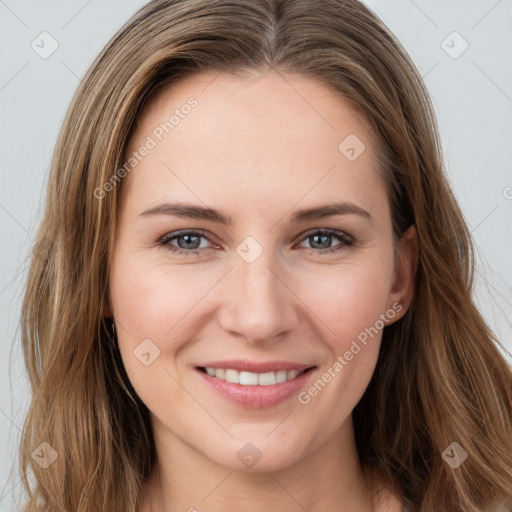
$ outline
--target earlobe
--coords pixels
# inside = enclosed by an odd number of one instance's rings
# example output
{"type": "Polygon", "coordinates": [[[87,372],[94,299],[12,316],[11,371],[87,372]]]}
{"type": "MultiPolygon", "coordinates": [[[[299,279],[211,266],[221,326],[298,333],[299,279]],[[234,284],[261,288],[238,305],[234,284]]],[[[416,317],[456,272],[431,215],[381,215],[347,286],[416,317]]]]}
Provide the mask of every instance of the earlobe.
{"type": "Polygon", "coordinates": [[[399,313],[390,323],[392,323],[405,315],[409,307],[413,297],[414,291],[414,281],[418,260],[418,246],[416,229],[412,224],[405,232],[401,238],[396,258],[394,278],[388,303],[388,308],[394,307],[392,305],[400,304],[401,308],[399,313]]]}

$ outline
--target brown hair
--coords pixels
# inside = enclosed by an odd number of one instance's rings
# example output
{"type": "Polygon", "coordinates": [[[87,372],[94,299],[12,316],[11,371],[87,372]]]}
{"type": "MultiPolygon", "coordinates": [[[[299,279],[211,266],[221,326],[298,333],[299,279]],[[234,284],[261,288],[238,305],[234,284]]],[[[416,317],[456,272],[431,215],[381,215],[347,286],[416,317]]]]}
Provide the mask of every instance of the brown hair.
{"type": "Polygon", "coordinates": [[[96,193],[120,167],[138,116],[148,98],[167,84],[200,70],[235,73],[248,69],[272,69],[309,76],[331,86],[357,107],[376,133],[382,152],[382,170],[389,188],[395,240],[413,223],[417,228],[419,255],[413,302],[405,317],[385,329],[378,364],[369,386],[353,412],[357,448],[363,466],[379,472],[413,512],[498,510],[512,501],[512,372],[499,350],[500,346],[472,301],[473,251],[469,231],[444,175],[434,111],[422,79],[404,49],[374,13],[356,0],[153,0],[137,12],[111,40],[92,65],[76,93],[63,124],[53,157],[44,215],[35,243],[22,309],[22,343],[33,396],[25,422],[20,451],[21,474],[28,496],[23,511],[135,512],[142,483],[149,477],[156,458],[147,409],[130,385],[105,316],[110,258],[122,181],[99,200],[96,193]],[[458,442],[470,456],[459,468],[451,469],[441,454],[452,442],[458,442]],[[31,451],[46,441],[59,456],[46,470],[32,459],[31,451]],[[35,478],[34,490],[29,483],[29,470],[35,478]]]}

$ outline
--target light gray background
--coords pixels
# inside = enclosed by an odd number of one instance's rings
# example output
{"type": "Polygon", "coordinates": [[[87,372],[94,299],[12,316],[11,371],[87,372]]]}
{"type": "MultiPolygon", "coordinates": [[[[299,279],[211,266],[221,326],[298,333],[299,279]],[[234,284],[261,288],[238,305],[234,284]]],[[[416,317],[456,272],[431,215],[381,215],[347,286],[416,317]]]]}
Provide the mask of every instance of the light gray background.
{"type": "MultiPolygon", "coordinates": [[[[0,268],[0,384],[0,511],[14,510],[11,500],[13,490],[19,492],[19,478],[16,472],[9,479],[28,401],[28,388],[22,365],[17,326],[23,282],[26,272],[25,258],[37,225],[53,148],[65,113],[80,79],[96,55],[129,16],[146,2],[139,0],[74,0],[70,1],[0,0],[1,73],[0,78],[0,131],[1,135],[0,212],[1,237],[0,268]],[[59,46],[49,58],[43,59],[30,46],[44,30],[51,34],[59,46]]],[[[512,0],[391,0],[387,1],[367,0],[368,4],[395,33],[412,57],[426,81],[436,108],[449,177],[473,234],[478,251],[476,298],[489,323],[512,352],[512,174],[511,170],[512,154],[512,0]],[[463,48],[464,40],[470,45],[458,58],[453,58],[444,49],[456,56],[463,48]],[[463,39],[453,35],[456,30],[463,39]]]]}

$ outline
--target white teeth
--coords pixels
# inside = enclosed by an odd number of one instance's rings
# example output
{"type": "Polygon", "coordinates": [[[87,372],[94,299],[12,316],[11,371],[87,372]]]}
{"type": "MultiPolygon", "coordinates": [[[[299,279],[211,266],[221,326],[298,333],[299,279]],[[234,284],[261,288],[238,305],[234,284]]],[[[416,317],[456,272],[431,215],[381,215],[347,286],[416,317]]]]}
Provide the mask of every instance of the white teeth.
{"type": "Polygon", "coordinates": [[[235,383],[239,383],[239,372],[233,369],[226,369],[225,372],[224,380],[228,382],[235,383]]]}
{"type": "Polygon", "coordinates": [[[243,371],[239,373],[239,384],[246,385],[257,385],[258,383],[258,375],[255,373],[243,371]]]}
{"type": "Polygon", "coordinates": [[[283,370],[276,372],[276,383],[281,383],[286,381],[287,379],[287,372],[286,370],[283,370]]]}
{"type": "Polygon", "coordinates": [[[219,369],[207,367],[206,372],[211,376],[233,383],[249,386],[262,385],[260,386],[272,385],[282,383],[295,378],[302,373],[297,370],[281,370],[274,372],[257,373],[244,371],[239,372],[239,371],[232,369],[219,369]]]}
{"type": "Polygon", "coordinates": [[[272,385],[276,384],[276,376],[275,372],[268,372],[266,373],[262,373],[258,375],[258,384],[261,385],[272,385]]]}

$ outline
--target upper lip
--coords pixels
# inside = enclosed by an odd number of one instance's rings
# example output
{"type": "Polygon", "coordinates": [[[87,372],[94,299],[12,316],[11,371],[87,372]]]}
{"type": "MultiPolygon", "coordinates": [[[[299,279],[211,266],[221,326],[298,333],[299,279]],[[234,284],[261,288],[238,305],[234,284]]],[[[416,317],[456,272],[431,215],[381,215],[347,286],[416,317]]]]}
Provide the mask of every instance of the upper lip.
{"type": "Polygon", "coordinates": [[[271,361],[261,362],[238,359],[236,360],[231,360],[213,361],[204,363],[197,365],[199,367],[221,369],[233,369],[239,371],[246,371],[254,373],[276,372],[280,370],[296,370],[301,371],[315,366],[310,364],[304,364],[288,361],[271,361]]]}

